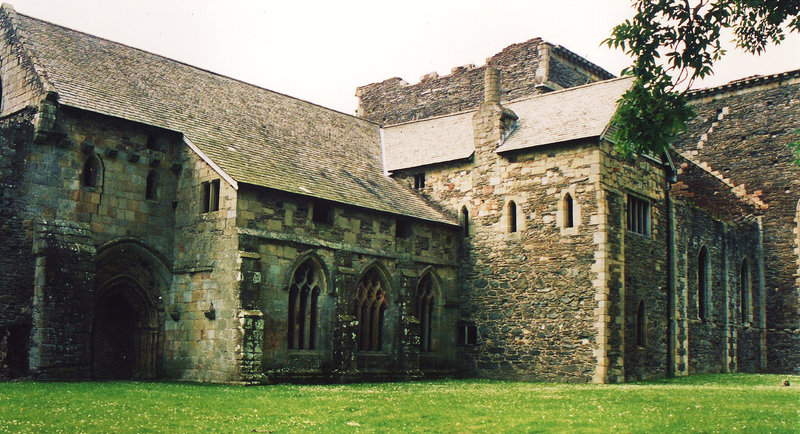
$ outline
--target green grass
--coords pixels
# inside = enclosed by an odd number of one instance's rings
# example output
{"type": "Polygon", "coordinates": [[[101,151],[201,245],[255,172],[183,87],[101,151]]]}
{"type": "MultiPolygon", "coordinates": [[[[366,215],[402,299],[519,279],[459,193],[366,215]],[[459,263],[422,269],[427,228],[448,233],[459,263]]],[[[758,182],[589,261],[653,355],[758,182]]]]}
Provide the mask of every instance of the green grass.
{"type": "Polygon", "coordinates": [[[588,385],[523,383],[477,380],[452,380],[400,383],[336,385],[285,385],[250,387],[177,383],[110,382],[100,383],[46,383],[36,382],[0,383],[0,432],[148,432],[160,431],[179,432],[202,431],[235,432],[335,431],[340,432],[408,431],[487,432],[503,431],[520,432],[663,432],[686,431],[713,432],[797,432],[800,425],[800,376],[789,376],[792,386],[782,388],[779,383],[787,376],[742,374],[703,375],[622,385],[588,385]]]}

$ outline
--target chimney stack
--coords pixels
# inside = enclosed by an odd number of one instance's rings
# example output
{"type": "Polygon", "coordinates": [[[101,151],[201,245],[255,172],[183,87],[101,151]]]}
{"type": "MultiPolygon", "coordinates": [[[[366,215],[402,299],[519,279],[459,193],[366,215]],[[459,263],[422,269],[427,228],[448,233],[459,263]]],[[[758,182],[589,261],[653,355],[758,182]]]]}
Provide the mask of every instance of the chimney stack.
{"type": "Polygon", "coordinates": [[[496,67],[487,66],[485,73],[484,103],[500,103],[500,72],[496,67]]]}

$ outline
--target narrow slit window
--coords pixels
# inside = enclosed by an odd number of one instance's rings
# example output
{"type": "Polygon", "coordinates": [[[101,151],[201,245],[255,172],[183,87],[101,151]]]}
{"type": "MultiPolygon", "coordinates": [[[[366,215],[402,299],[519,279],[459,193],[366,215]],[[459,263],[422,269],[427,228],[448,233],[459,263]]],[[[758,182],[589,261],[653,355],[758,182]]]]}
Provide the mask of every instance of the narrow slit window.
{"type": "Polygon", "coordinates": [[[638,306],[636,314],[636,333],[637,345],[640,347],[646,347],[647,329],[647,320],[644,300],[641,300],[638,306]]]}
{"type": "Polygon", "coordinates": [[[708,319],[709,309],[710,290],[709,286],[710,270],[707,251],[704,247],[702,247],[698,256],[697,269],[697,306],[698,318],[704,321],[708,319]]]}
{"type": "Polygon", "coordinates": [[[470,234],[470,229],[469,212],[466,206],[464,206],[461,210],[461,214],[463,233],[464,237],[468,237],[470,234]]]}
{"type": "Polygon", "coordinates": [[[574,211],[573,198],[568,192],[564,197],[564,227],[569,228],[574,227],[574,211]]]}
{"type": "Polygon", "coordinates": [[[750,273],[750,268],[747,259],[744,259],[741,264],[740,275],[741,303],[741,317],[742,325],[752,321],[752,285],[750,273]]]}
{"type": "Polygon", "coordinates": [[[517,206],[514,201],[510,201],[508,207],[508,229],[511,234],[518,231],[517,223],[517,206]]]}
{"type": "Polygon", "coordinates": [[[146,188],[145,195],[146,199],[153,200],[158,199],[159,191],[161,184],[161,178],[159,173],[156,169],[149,172],[146,181],[146,188]]]}

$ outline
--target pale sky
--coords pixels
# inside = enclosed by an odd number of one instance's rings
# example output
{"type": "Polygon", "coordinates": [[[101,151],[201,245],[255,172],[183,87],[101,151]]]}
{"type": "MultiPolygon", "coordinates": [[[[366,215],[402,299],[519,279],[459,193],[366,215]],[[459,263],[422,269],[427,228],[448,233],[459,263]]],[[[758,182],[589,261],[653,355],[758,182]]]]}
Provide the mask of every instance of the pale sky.
{"type": "MultiPolygon", "coordinates": [[[[616,24],[633,15],[629,0],[507,0],[495,2],[484,0],[398,0],[387,2],[376,0],[134,0],[12,0],[12,4],[18,12],[158,54],[276,91],[352,114],[357,106],[355,87],[397,76],[415,84],[426,73],[448,74],[453,67],[468,64],[484,65],[486,59],[509,45],[537,37],[561,45],[617,75],[629,62],[623,54],[600,45],[616,24]]],[[[728,43],[729,53],[715,68],[716,76],[694,87],[712,86],[755,74],[771,74],[800,68],[800,35],[794,33],[779,47],[772,47],[760,57],[743,54],[728,43]]]]}

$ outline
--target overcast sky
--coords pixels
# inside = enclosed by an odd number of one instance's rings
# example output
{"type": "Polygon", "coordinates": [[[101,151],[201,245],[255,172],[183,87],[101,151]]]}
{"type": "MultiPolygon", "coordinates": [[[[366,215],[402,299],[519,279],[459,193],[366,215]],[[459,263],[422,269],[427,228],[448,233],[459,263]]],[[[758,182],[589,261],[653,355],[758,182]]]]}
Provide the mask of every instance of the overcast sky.
{"type": "MultiPolygon", "coordinates": [[[[455,66],[470,64],[483,65],[486,59],[509,45],[536,37],[561,45],[617,75],[630,62],[625,56],[600,44],[609,34],[614,25],[633,15],[629,0],[503,0],[495,2],[484,0],[396,0],[391,2],[358,0],[130,0],[11,0],[17,12],[146,50],[263,87],[352,114],[357,104],[353,91],[358,86],[397,76],[415,84],[423,74],[434,71],[444,76],[455,66]]],[[[770,74],[800,68],[800,36],[792,34],[782,46],[770,48],[766,54],[756,58],[736,51],[730,43],[731,52],[716,68],[716,76],[699,86],[712,86],[754,74],[770,74]]]]}

